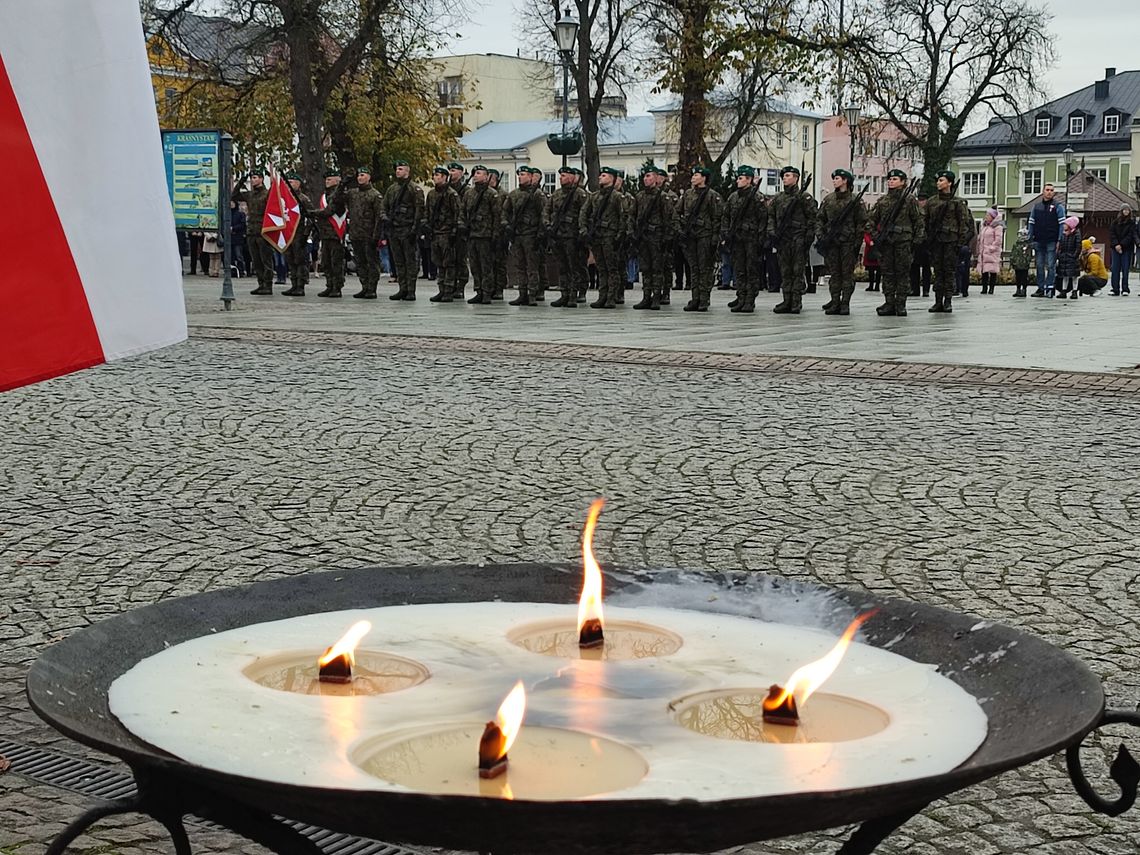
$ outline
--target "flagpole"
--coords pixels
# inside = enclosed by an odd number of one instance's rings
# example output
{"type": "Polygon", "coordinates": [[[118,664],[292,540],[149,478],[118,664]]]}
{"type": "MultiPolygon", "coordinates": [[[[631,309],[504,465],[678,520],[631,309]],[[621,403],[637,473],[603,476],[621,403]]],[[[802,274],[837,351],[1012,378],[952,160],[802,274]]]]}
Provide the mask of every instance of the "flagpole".
{"type": "Polygon", "coordinates": [[[231,275],[232,255],[232,228],[230,195],[231,197],[233,137],[224,131],[220,136],[221,146],[220,158],[221,162],[220,176],[221,190],[219,194],[221,233],[223,244],[223,264],[224,268],[221,299],[224,304],[225,311],[230,311],[235,298],[231,275]]]}

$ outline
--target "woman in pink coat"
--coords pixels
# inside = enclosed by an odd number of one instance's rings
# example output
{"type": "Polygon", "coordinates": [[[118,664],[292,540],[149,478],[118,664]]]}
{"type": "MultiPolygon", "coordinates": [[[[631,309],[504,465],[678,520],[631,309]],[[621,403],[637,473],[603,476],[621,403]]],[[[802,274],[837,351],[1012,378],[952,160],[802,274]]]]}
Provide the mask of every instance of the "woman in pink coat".
{"type": "Polygon", "coordinates": [[[1001,213],[995,208],[990,208],[987,212],[978,239],[978,270],[981,275],[982,294],[993,294],[1001,267],[1001,260],[1004,241],[1004,224],[1001,213]]]}

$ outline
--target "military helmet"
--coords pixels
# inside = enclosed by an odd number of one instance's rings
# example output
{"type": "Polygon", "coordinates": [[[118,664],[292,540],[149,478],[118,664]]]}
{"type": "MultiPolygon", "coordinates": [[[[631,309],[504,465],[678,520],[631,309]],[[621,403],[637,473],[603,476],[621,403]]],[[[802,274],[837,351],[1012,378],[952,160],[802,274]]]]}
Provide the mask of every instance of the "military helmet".
{"type": "Polygon", "coordinates": [[[887,174],[887,178],[897,177],[905,181],[908,177],[904,171],[900,169],[891,169],[887,174]]]}

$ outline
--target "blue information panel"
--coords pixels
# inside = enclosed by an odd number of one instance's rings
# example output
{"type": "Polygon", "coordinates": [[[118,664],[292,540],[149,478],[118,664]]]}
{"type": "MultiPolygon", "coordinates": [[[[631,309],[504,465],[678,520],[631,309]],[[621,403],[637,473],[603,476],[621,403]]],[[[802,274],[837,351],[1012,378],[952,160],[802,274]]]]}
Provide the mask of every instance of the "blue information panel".
{"type": "Polygon", "coordinates": [[[163,147],[168,189],[177,228],[191,230],[205,229],[218,230],[221,196],[220,130],[174,130],[162,132],[163,147]]]}

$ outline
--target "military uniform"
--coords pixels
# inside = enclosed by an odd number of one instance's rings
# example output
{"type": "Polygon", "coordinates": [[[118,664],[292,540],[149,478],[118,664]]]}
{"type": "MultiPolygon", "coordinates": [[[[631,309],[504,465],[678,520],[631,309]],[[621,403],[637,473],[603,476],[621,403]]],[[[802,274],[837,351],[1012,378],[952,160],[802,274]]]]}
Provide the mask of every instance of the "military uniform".
{"type": "MultiPolygon", "coordinates": [[[[264,184],[259,188],[240,189],[243,183],[239,183],[231,195],[231,200],[235,202],[245,202],[247,207],[247,249],[251,264],[253,275],[257,278],[258,286],[250,292],[255,295],[272,295],[272,288],[274,277],[274,262],[272,246],[262,237],[261,230],[268,199],[268,189],[264,184]]],[[[261,172],[255,172],[250,174],[264,177],[261,172]]]]}
{"type": "MultiPolygon", "coordinates": [[[[737,188],[729,197],[725,206],[721,238],[731,254],[733,272],[736,288],[736,298],[729,305],[731,311],[739,313],[752,313],[755,308],[755,301],[764,281],[762,266],[765,262],[763,251],[763,244],[767,229],[767,209],[763,195],[759,193],[758,186],[748,185],[737,188]]],[[[751,167],[743,166],[737,170],[737,176],[754,178],[755,172],[751,167]]]]}
{"type": "MultiPolygon", "coordinates": [[[[349,220],[349,233],[358,275],[362,290],[353,296],[357,298],[375,299],[380,273],[378,245],[382,223],[381,214],[383,200],[376,188],[370,182],[345,192],[349,220]]],[[[367,169],[361,169],[362,174],[370,174],[367,169]]]]}
{"type": "MultiPolygon", "coordinates": [[[[624,304],[624,292],[632,287],[632,283],[630,279],[630,268],[631,250],[628,233],[622,235],[619,249],[622,262],[622,284],[615,298],[615,304],[620,305],[624,304]]],[[[620,196],[623,209],[623,215],[627,224],[630,220],[634,206],[635,196],[623,188],[616,191],[620,196]]],[[[624,171],[618,170],[621,176],[624,184],[624,171]]]]}
{"type": "Polygon", "coordinates": [[[537,304],[536,297],[541,288],[542,279],[539,266],[545,262],[545,256],[542,232],[545,195],[538,185],[517,188],[503,201],[501,219],[504,236],[510,247],[510,261],[514,268],[519,292],[517,299],[510,301],[510,305],[532,306],[537,304]]]}
{"type": "MultiPolygon", "coordinates": [[[[310,197],[299,190],[292,190],[299,207],[300,217],[293,239],[283,253],[287,266],[291,287],[282,293],[287,296],[304,296],[309,278],[309,261],[308,238],[312,230],[313,222],[311,214],[313,207],[310,197]]],[[[300,180],[298,173],[291,173],[286,179],[300,180]]]]}
{"type": "Polygon", "coordinates": [[[844,177],[847,182],[846,189],[836,190],[825,197],[819,208],[817,219],[818,248],[823,256],[828,271],[831,300],[824,306],[825,313],[832,315],[848,315],[851,296],[855,290],[854,270],[860,260],[864,234],[867,228],[867,209],[852,189],[853,175],[845,170],[836,170],[831,177],[844,177]]]}
{"type": "MultiPolygon", "coordinates": [[[[879,315],[907,315],[906,305],[910,287],[910,270],[914,247],[924,241],[925,235],[922,212],[914,196],[908,193],[905,187],[891,189],[876,201],[869,214],[870,233],[874,236],[874,249],[878,252],[884,303],[875,310],[879,315]]],[[[893,170],[887,175],[906,179],[905,174],[898,170],[893,170]]]]}
{"type": "MultiPolygon", "coordinates": [[[[718,253],[718,243],[724,204],[722,197],[706,185],[700,188],[690,189],[683,194],[678,205],[679,233],[690,275],[691,297],[684,311],[708,311],[718,253]]],[[[698,168],[708,178],[710,171],[698,168]]]]}
{"type": "MultiPolygon", "coordinates": [[[[588,194],[576,184],[557,188],[546,201],[543,219],[544,229],[556,260],[561,297],[551,303],[552,307],[576,307],[579,294],[584,294],[587,285],[588,275],[585,259],[582,255],[578,229],[579,216],[588,194]]],[[[574,174],[574,168],[564,167],[558,171],[574,174]]]]}
{"type": "MultiPolygon", "coordinates": [[[[454,262],[451,268],[452,274],[450,282],[446,283],[449,292],[453,298],[463,298],[469,277],[467,241],[461,232],[455,239],[454,262]]],[[[450,180],[450,186],[456,191],[462,205],[468,192],[470,192],[469,179],[463,178],[458,178],[453,175],[450,180]]],[[[448,164],[448,169],[460,170],[464,169],[460,163],[453,162],[448,164]]]]}
{"type": "MultiPolygon", "coordinates": [[[[449,292],[451,278],[451,268],[455,261],[455,239],[461,223],[462,215],[459,196],[448,182],[440,186],[435,186],[428,192],[425,202],[425,228],[431,248],[432,257],[437,267],[437,279],[439,292],[429,299],[434,302],[451,302],[452,298],[449,292]]],[[[447,175],[447,170],[442,168],[442,174],[447,175]]]]}
{"type": "Polygon", "coordinates": [[[461,234],[466,236],[469,266],[474,282],[475,296],[468,302],[475,303],[491,303],[495,287],[495,246],[500,237],[503,201],[496,190],[488,184],[471,185],[461,205],[461,234]]]}
{"type": "MultiPolygon", "coordinates": [[[[584,239],[594,256],[598,274],[598,299],[590,305],[594,308],[615,308],[619,290],[624,288],[624,264],[621,248],[626,232],[625,211],[619,194],[612,184],[587,197],[580,210],[578,227],[580,237],[584,239]]],[[[616,179],[616,170],[605,166],[602,171],[616,179]]]]}
{"type": "MultiPolygon", "coordinates": [[[[493,287],[491,295],[493,300],[502,298],[507,285],[507,262],[506,251],[502,243],[501,233],[493,244],[493,287]]],[[[500,174],[498,170],[492,169],[488,170],[495,181],[495,186],[491,188],[499,198],[501,210],[501,204],[508,194],[499,186],[500,174]]]]}
{"type": "MultiPolygon", "coordinates": [[[[642,287],[642,300],[633,308],[657,310],[668,298],[671,280],[672,246],[678,227],[678,219],[675,205],[661,186],[646,187],[636,197],[627,223],[629,242],[637,254],[642,287]]],[[[660,177],[665,178],[665,171],[653,169],[660,177]]]]}
{"type": "MultiPolygon", "coordinates": [[[[424,193],[421,187],[413,183],[410,178],[396,180],[384,194],[381,216],[387,228],[389,250],[398,278],[398,291],[389,299],[398,300],[415,300],[417,277],[419,270],[418,238],[424,217],[424,193]]],[[[403,161],[397,161],[395,166],[407,166],[403,161]]]]}
{"type": "MultiPolygon", "coordinates": [[[[664,291],[661,298],[661,305],[670,305],[671,299],[671,290],[683,290],[684,259],[678,227],[667,242],[665,250],[668,258],[667,274],[664,291]],[[673,283],[676,276],[676,284],[673,283]]],[[[662,188],[662,193],[675,216],[679,205],[679,195],[666,183],[662,188]]]]}
{"type": "MultiPolygon", "coordinates": [[[[931,262],[933,269],[935,304],[929,309],[933,312],[952,312],[952,298],[955,292],[955,272],[961,247],[969,245],[975,234],[975,224],[966,202],[956,196],[952,186],[944,191],[940,191],[926,201],[924,213],[924,224],[931,262]]],[[[953,183],[955,177],[953,172],[945,171],[937,175],[953,183]]]]}
{"type": "MultiPolygon", "coordinates": [[[[802,296],[806,290],[809,273],[807,268],[810,243],[814,237],[817,214],[817,204],[812,196],[797,183],[790,186],[785,186],[783,192],[773,197],[768,218],[768,234],[776,251],[780,274],[782,301],[773,308],[774,313],[799,313],[802,307],[802,296]]],[[[799,177],[799,170],[793,167],[784,167],[780,177],[791,172],[799,177]]]]}
{"type": "MultiPolygon", "coordinates": [[[[318,235],[320,239],[320,266],[326,277],[326,289],[318,294],[319,297],[340,297],[345,282],[345,254],[343,241],[333,224],[333,217],[343,217],[347,211],[346,190],[343,181],[334,188],[326,188],[323,199],[324,205],[313,213],[317,226],[318,235]]],[[[332,177],[339,174],[334,170],[330,170],[325,177],[332,177]]]]}

